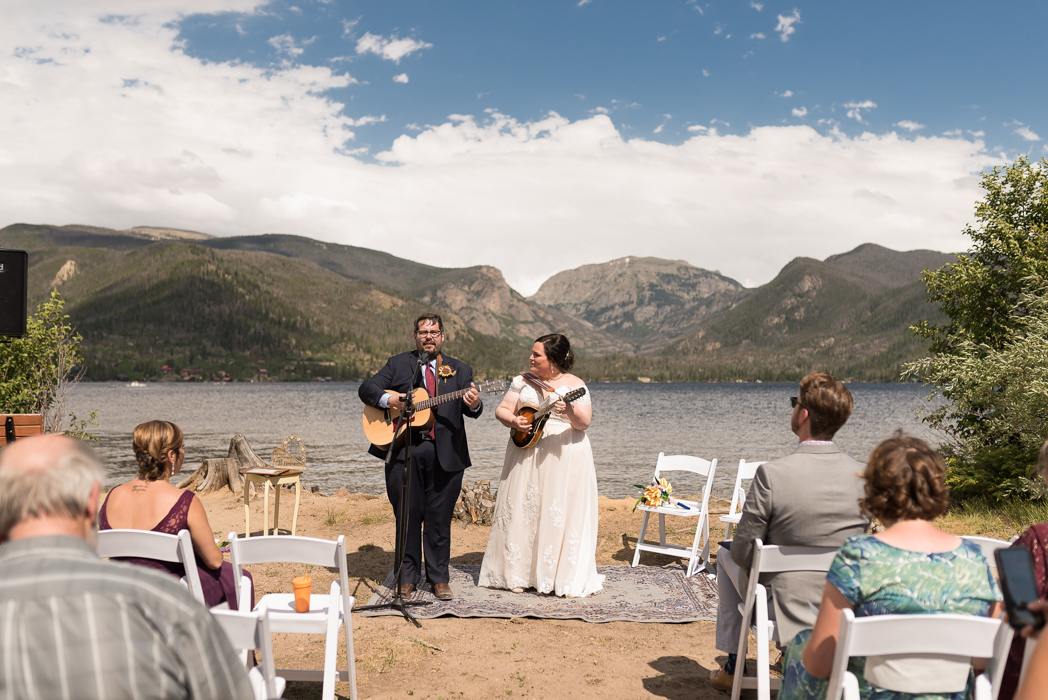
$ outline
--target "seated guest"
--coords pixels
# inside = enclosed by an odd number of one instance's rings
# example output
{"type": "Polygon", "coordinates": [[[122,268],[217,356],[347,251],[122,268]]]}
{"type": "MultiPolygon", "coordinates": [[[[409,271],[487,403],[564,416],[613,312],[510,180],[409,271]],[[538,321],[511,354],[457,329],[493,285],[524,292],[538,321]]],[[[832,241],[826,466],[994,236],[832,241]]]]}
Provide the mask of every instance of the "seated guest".
{"type": "MultiPolygon", "coordinates": [[[[136,479],[112,489],[104,501],[99,516],[99,529],[135,529],[172,534],[188,528],[192,540],[206,605],[211,607],[226,601],[231,609],[236,609],[236,589],[232,565],[224,560],[216,543],[203,506],[191,491],[178,489],[169,483],[169,479],[180,471],[184,457],[183,433],[176,424],[166,421],[153,420],[136,426],[133,436],[133,445],[140,472],[136,479]]],[[[168,572],[179,578],[186,574],[181,563],[139,558],[119,558],[119,560],[168,572]]],[[[252,607],[254,595],[252,586],[252,607]]]]}
{"type": "MultiPolygon", "coordinates": [[[[898,432],[875,448],[864,471],[865,493],[861,507],[879,520],[887,529],[875,535],[858,535],[847,539],[829,570],[814,630],[799,632],[784,653],[781,700],[825,698],[843,609],[852,609],[857,618],[871,615],[944,613],[997,616],[1001,594],[978,545],[936,529],[930,521],[946,511],[948,490],[943,481],[945,469],[937,453],[925,441],[898,432]]],[[[884,690],[876,681],[902,674],[912,678],[917,673],[945,686],[934,697],[960,700],[971,692],[971,665],[951,661],[919,659],[914,666],[875,662],[867,665],[864,658],[851,658],[848,669],[858,678],[861,698],[904,698],[931,697],[884,690]]]]}
{"type": "MultiPolygon", "coordinates": [[[[802,379],[798,397],[792,397],[791,430],[800,438],[798,448],[790,455],[760,466],[752,480],[730,550],[721,549],[717,556],[718,611],[715,648],[728,653],[727,665],[709,677],[713,687],[731,691],[735,670],[737,649],[743,622],[739,607],[746,586],[756,538],[770,545],[839,547],[847,537],[865,532],[870,520],[861,513],[856,501],[862,496],[861,466],[833,444],[832,439],[852,413],[853,399],[845,385],[825,372],[812,372],[802,379]]],[[[769,614],[776,619],[780,647],[785,647],[798,631],[811,627],[816,618],[811,608],[820,598],[825,577],[818,572],[789,572],[761,575],[761,582],[770,592],[769,614]]]]}
{"type": "Polygon", "coordinates": [[[0,698],[64,698],[120,700],[126,698],[185,699],[254,698],[246,670],[214,617],[171,577],[139,567],[101,561],[93,550],[95,517],[104,470],[97,456],[81,443],[59,434],[19,439],[0,452],[0,576],[0,698]]]}
{"type": "MultiPolygon", "coordinates": [[[[1048,599],[1048,522],[1033,525],[1020,535],[1013,546],[1025,546],[1031,552],[1039,597],[1048,599]]],[[[998,696],[999,700],[1012,700],[1017,688],[1022,661],[1025,653],[1026,639],[1020,635],[1016,635],[1013,639],[998,696]]],[[[1038,461],[1038,474],[1048,482],[1048,442],[1045,442],[1040,451],[1038,461]]]]}

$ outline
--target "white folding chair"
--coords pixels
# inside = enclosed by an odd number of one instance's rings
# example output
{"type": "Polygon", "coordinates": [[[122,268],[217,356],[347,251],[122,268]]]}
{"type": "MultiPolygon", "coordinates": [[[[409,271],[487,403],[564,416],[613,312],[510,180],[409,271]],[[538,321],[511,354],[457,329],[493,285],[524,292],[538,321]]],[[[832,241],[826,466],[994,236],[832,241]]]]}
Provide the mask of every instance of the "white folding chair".
{"type": "Polygon", "coordinates": [[[827,700],[860,700],[857,678],[847,670],[849,657],[867,657],[867,673],[871,673],[870,661],[894,663],[896,668],[876,685],[892,691],[915,693],[935,693],[956,692],[965,687],[972,658],[989,659],[985,673],[975,678],[974,700],[992,700],[998,692],[1012,636],[1012,629],[1000,619],[957,614],[880,615],[856,618],[852,610],[844,609],[828,687],[827,700]],[[920,674],[920,665],[952,663],[954,668],[939,666],[920,674]]]}
{"type": "Polygon", "coordinates": [[[828,571],[838,551],[837,547],[811,547],[764,545],[761,539],[756,539],[746,592],[739,607],[742,614],[742,621],[732,693],[732,700],[739,700],[742,689],[757,689],[758,700],[770,700],[770,689],[781,687],[781,679],[770,679],[769,666],[769,644],[778,639],[776,621],[769,619],[767,590],[759,581],[760,573],[777,573],[797,571],[809,571],[824,572],[828,571]],[[756,677],[744,676],[749,634],[752,630],[756,638],[756,677]]]}
{"type": "Polygon", "coordinates": [[[995,552],[999,549],[1010,547],[1010,542],[993,538],[978,536],[961,536],[961,539],[967,540],[979,546],[988,565],[992,568],[996,568],[995,552]]]}
{"type": "Polygon", "coordinates": [[[688,559],[687,576],[693,576],[700,568],[709,569],[708,561],[710,548],[708,503],[718,460],[707,461],[697,457],[679,455],[675,456],[667,456],[660,452],[658,458],[654,475],[656,480],[665,473],[671,471],[682,471],[694,473],[706,477],[706,483],[703,489],[701,503],[690,501],[679,501],[687,506],[687,509],[672,505],[668,505],[655,508],[643,505],[637,507],[644,512],[632,567],[638,566],[641,551],[648,551],[688,559]],[[667,543],[665,535],[665,515],[698,518],[693,542],[690,547],[667,543]],[[657,513],[659,518],[659,545],[645,543],[644,539],[651,513],[657,513]],[[698,550],[700,541],[704,544],[701,555],[698,550]]]}
{"type": "Polygon", "coordinates": [[[257,648],[261,653],[261,662],[259,666],[249,667],[249,677],[256,700],[264,700],[281,697],[286,685],[286,680],[276,676],[268,611],[245,612],[222,610],[212,610],[212,614],[223,629],[234,649],[240,652],[243,662],[248,666],[248,654],[257,648]]]}
{"type": "Polygon", "coordinates": [[[754,478],[757,468],[766,462],[761,461],[748,462],[744,460],[740,460],[731,502],[729,513],[720,517],[719,521],[726,524],[725,540],[732,539],[734,528],[739,523],[746,496],[746,491],[743,487],[743,481],[750,481],[754,478]]]}
{"type": "Polygon", "coordinates": [[[1038,643],[1038,639],[1025,638],[1024,653],[1020,669],[1019,682],[1021,682],[1026,672],[1038,643]]]}
{"type": "Polygon", "coordinates": [[[98,531],[96,541],[96,552],[100,558],[124,557],[147,558],[168,562],[180,562],[187,571],[180,581],[202,605],[206,605],[201,585],[195,556],[189,531],[185,529],[180,530],[177,535],[134,529],[112,529],[98,531]]]}
{"type": "Polygon", "coordinates": [[[242,567],[251,564],[281,562],[314,565],[339,569],[339,580],[332,582],[329,595],[311,595],[309,613],[296,613],[293,593],[274,593],[263,596],[255,606],[255,610],[268,610],[271,631],[283,633],[326,634],[324,671],[277,669],[276,674],[288,680],[301,681],[323,680],[322,699],[333,700],[337,681],[349,681],[351,700],[357,697],[351,615],[354,599],[349,592],[344,535],[333,541],[296,536],[268,536],[239,539],[235,532],[230,532],[229,540],[241,611],[245,611],[249,604],[241,589],[242,567]],[[347,671],[337,670],[338,629],[341,624],[345,632],[347,671]]]}

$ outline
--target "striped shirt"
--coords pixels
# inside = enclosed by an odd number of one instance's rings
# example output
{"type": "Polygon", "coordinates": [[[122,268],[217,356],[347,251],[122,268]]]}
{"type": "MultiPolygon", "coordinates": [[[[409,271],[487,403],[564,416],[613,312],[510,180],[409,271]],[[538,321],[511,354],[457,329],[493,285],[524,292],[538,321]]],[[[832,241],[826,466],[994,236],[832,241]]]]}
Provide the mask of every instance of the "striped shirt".
{"type": "Polygon", "coordinates": [[[44,536],[13,541],[0,546],[0,700],[35,698],[119,699],[125,698],[254,698],[245,668],[212,615],[171,577],[142,567],[101,561],[85,540],[67,536],[44,536]]]}

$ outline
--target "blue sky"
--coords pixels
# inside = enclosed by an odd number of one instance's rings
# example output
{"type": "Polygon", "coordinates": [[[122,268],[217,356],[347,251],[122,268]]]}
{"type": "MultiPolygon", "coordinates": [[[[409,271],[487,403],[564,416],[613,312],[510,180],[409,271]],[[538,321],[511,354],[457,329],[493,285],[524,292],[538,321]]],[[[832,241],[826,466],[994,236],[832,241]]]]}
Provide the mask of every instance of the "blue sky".
{"type": "Polygon", "coordinates": [[[282,232],[379,249],[443,266],[494,265],[525,295],[557,271],[625,256],[680,258],[754,285],[766,282],[794,256],[826,257],[870,241],[898,249],[964,250],[980,172],[1024,154],[1038,159],[1046,153],[1045,94],[1039,89],[1045,4],[1032,2],[808,3],[655,1],[475,2],[176,0],[79,2],[10,0],[0,38],[0,222],[81,223],[121,228],[139,225],[171,226],[224,235],[282,232]]]}

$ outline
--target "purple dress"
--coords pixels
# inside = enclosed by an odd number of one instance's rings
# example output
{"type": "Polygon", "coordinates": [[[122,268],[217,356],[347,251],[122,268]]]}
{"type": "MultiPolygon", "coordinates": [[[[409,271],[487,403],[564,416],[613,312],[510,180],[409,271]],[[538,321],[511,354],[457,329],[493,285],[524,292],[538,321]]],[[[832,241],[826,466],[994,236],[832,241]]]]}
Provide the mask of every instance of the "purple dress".
{"type": "MultiPolygon", "coordinates": [[[[229,562],[223,562],[218,569],[209,569],[197,555],[196,559],[200,581],[206,605],[212,607],[223,602],[228,602],[230,609],[236,610],[236,586],[233,568],[229,562]]],[[[190,491],[185,491],[165,517],[150,531],[175,535],[182,529],[188,529],[188,511],[195,495],[190,491]]],[[[186,573],[183,565],[178,562],[168,562],[146,558],[114,557],[113,560],[144,566],[169,573],[177,578],[181,578],[186,573]]],[[[99,513],[99,530],[113,530],[107,519],[108,494],[99,513]]],[[[252,576],[245,570],[242,574],[252,581],[251,588],[252,609],[254,606],[254,590],[252,576]]]]}

